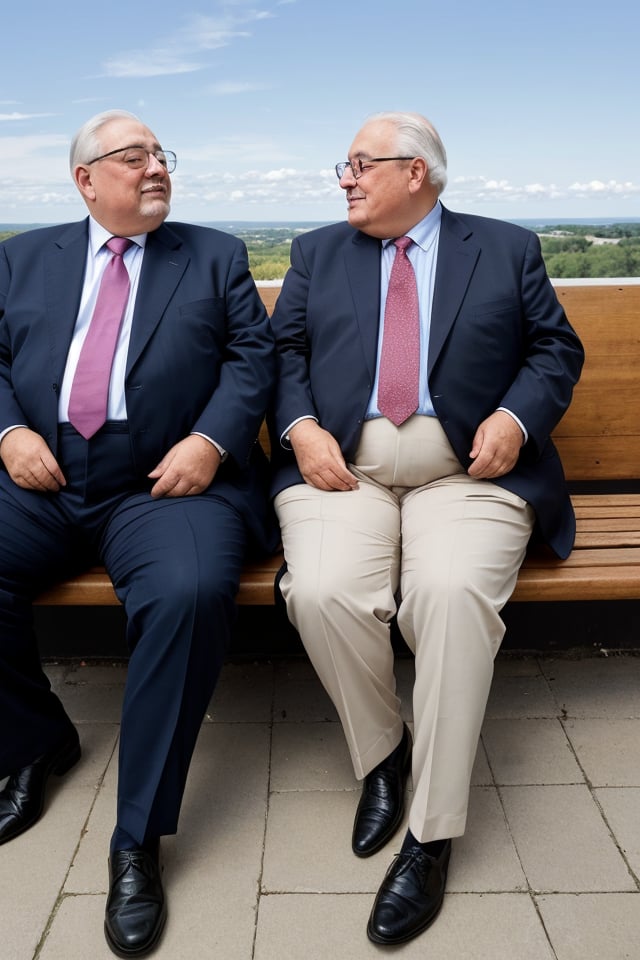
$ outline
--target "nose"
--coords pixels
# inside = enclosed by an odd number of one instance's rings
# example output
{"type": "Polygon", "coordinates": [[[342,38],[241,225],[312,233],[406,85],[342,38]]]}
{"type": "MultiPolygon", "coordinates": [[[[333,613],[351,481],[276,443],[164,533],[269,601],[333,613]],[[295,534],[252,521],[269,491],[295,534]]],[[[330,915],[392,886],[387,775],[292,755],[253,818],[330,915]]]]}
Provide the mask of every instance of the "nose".
{"type": "Polygon", "coordinates": [[[148,165],[146,171],[146,176],[156,176],[159,174],[168,175],[166,166],[159,162],[159,161],[154,154],[149,154],[148,161],[148,165]]]}
{"type": "Polygon", "coordinates": [[[351,166],[347,165],[344,172],[342,176],[339,180],[339,184],[342,189],[347,189],[352,186],[357,182],[355,177],[351,166]]]}

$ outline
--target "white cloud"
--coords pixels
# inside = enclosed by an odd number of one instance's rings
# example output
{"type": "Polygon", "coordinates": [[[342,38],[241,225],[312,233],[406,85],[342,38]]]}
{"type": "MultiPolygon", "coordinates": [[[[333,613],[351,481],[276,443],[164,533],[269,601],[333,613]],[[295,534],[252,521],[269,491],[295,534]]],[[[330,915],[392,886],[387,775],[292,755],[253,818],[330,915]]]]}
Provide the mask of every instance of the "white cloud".
{"type": "Polygon", "coordinates": [[[216,95],[224,96],[229,95],[233,95],[259,91],[270,89],[269,85],[263,83],[259,83],[242,81],[223,81],[209,86],[206,92],[216,95]]]}
{"type": "Polygon", "coordinates": [[[34,164],[40,176],[45,175],[52,171],[44,171],[42,167],[44,161],[58,165],[60,160],[65,164],[69,148],[69,141],[65,135],[52,133],[40,135],[8,136],[0,137],[0,155],[7,166],[11,165],[18,175],[29,175],[28,165],[34,164]]]}
{"type": "Polygon", "coordinates": [[[248,24],[270,18],[272,13],[251,9],[224,14],[218,17],[202,15],[191,16],[183,27],[167,38],[148,49],[131,50],[107,59],[103,66],[105,75],[120,78],[130,77],[134,78],[181,74],[200,70],[209,64],[201,57],[204,52],[226,47],[234,40],[249,37],[251,32],[241,28],[248,24]]]}
{"type": "Polygon", "coordinates": [[[620,197],[636,195],[640,194],[640,184],[635,184],[630,181],[621,182],[614,180],[610,180],[606,182],[598,180],[592,180],[586,183],[572,183],[568,189],[573,193],[580,196],[601,195],[620,197]]]}
{"type": "Polygon", "coordinates": [[[202,69],[202,64],[183,59],[171,50],[156,49],[149,51],[134,51],[125,55],[107,60],[104,66],[106,75],[117,78],[138,78],[180,74],[192,72],[202,69]]]}
{"type": "Polygon", "coordinates": [[[40,113],[30,114],[14,112],[12,113],[0,113],[0,122],[5,121],[18,121],[56,116],[52,113],[40,113]]]}
{"type": "Polygon", "coordinates": [[[564,187],[551,183],[515,184],[506,179],[493,179],[481,176],[465,176],[452,179],[445,194],[460,203],[466,203],[495,201],[538,202],[545,199],[556,201],[587,197],[614,198],[630,197],[640,194],[640,185],[629,181],[623,183],[613,180],[605,182],[595,179],[585,183],[574,183],[564,187]]]}
{"type": "Polygon", "coordinates": [[[31,177],[17,179],[5,180],[0,181],[0,205],[5,213],[5,219],[10,211],[33,207],[41,211],[42,220],[47,220],[47,210],[52,208],[78,206],[79,194],[69,179],[68,184],[50,182],[46,184],[31,177]]]}
{"type": "Polygon", "coordinates": [[[300,170],[288,168],[280,168],[268,171],[248,170],[232,173],[208,173],[193,177],[174,177],[173,197],[176,202],[187,203],[196,201],[219,206],[226,203],[251,205],[263,204],[271,207],[289,205],[294,201],[325,207],[328,199],[340,199],[334,171],[300,170]]]}

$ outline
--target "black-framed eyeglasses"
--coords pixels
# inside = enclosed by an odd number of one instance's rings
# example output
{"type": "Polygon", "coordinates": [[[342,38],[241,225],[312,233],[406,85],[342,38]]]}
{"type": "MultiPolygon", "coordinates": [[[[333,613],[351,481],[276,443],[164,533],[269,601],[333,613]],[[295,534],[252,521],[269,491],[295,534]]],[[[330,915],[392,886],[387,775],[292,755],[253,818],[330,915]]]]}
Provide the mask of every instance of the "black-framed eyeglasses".
{"type": "Polygon", "coordinates": [[[394,157],[387,157],[369,158],[365,159],[359,158],[353,161],[343,161],[335,165],[335,170],[338,180],[342,179],[347,169],[351,167],[351,172],[354,179],[357,180],[369,169],[369,164],[396,160],[410,160],[415,158],[406,156],[398,156],[394,157]]]}
{"type": "Polygon", "coordinates": [[[174,152],[160,148],[153,151],[149,151],[142,147],[137,145],[133,145],[115,149],[104,154],[89,161],[87,166],[120,153],[123,154],[122,160],[130,169],[139,170],[148,167],[151,155],[170,173],[174,172],[177,162],[177,158],[174,152]]]}

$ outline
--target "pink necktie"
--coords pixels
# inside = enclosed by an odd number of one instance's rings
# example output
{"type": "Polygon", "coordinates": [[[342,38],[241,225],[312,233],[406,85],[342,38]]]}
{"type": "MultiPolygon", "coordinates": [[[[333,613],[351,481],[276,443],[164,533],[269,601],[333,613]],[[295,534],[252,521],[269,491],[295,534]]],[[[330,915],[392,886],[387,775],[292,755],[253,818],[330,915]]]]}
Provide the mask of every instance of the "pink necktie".
{"type": "Polygon", "coordinates": [[[123,254],[133,243],[127,238],[113,237],[105,244],[113,254],[103,273],[91,322],[81,350],[71,389],[69,405],[69,420],[79,433],[88,440],[102,427],[106,420],[109,383],[117,340],[130,289],[129,275],[123,261],[123,254]]]}
{"type": "Polygon", "coordinates": [[[378,396],[378,408],[383,415],[397,425],[403,423],[418,407],[419,393],[420,332],[418,295],[415,274],[406,250],[413,241],[406,237],[395,239],[396,252],[389,280],[384,319],[383,340],[380,364],[378,396]]]}

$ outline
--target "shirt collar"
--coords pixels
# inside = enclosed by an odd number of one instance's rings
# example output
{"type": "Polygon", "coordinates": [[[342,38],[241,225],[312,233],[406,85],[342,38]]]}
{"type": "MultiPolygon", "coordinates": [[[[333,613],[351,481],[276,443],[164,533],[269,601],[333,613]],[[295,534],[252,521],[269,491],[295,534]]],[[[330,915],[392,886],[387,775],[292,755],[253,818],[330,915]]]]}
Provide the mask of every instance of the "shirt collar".
{"type": "MultiPolygon", "coordinates": [[[[91,252],[94,257],[113,235],[100,224],[93,217],[89,216],[89,245],[91,252]]],[[[144,233],[139,235],[134,235],[129,238],[140,247],[144,248],[148,234],[144,233]]]]}
{"type": "MultiPolygon", "coordinates": [[[[434,206],[425,217],[412,227],[405,235],[411,238],[415,244],[425,251],[429,248],[439,230],[441,221],[442,209],[439,199],[434,206]]],[[[397,238],[391,238],[381,241],[384,249],[397,238]]]]}

